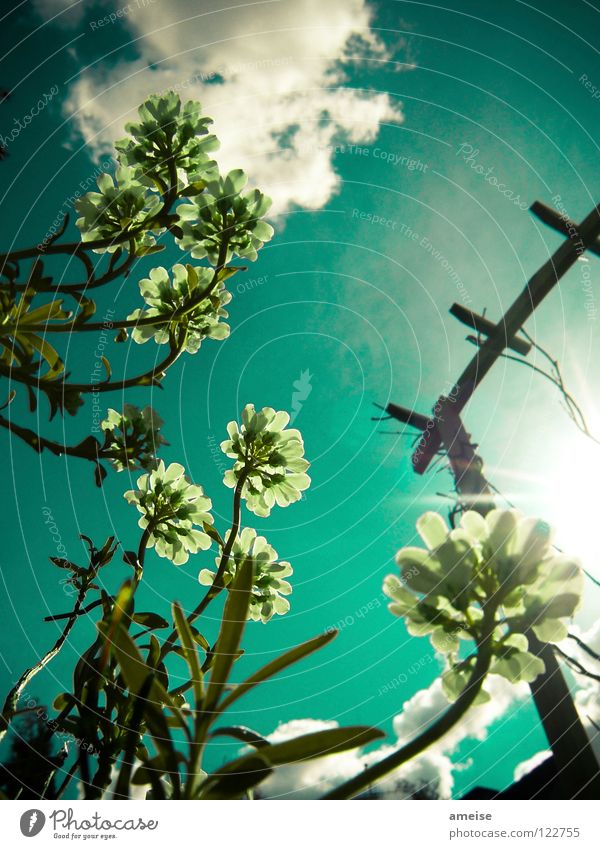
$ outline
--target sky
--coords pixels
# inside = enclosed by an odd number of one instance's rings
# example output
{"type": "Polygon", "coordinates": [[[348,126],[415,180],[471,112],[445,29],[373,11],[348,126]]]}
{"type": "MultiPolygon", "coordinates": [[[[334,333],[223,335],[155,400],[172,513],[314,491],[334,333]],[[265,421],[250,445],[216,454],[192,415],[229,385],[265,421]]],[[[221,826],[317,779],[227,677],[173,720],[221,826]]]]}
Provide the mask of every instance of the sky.
{"type": "MultiPolygon", "coordinates": [[[[231,506],[212,447],[246,403],[289,410],[304,437],[313,483],[304,500],[263,520],[244,515],[294,567],[290,614],[246,629],[246,654],[235,667],[238,680],[283,650],[335,625],[340,635],[325,650],[249,696],[232,719],[276,739],[333,723],[369,723],[387,731],[384,749],[412,736],[445,704],[437,680],[441,667],[427,640],[413,638],[388,611],[380,588],[399,548],[415,541],[414,522],[425,509],[447,510],[452,479],[442,465],[422,478],[410,466],[411,433],[394,421],[376,422],[377,405],[393,401],[426,414],[475,353],[464,329],[447,311],[454,301],[497,320],[562,239],[527,211],[537,199],[580,221],[598,201],[597,141],[600,127],[600,63],[590,35],[598,24],[598,2],[399,2],[280,0],[250,3],[143,0],[78,3],[38,0],[17,4],[6,16],[1,82],[12,94],[0,107],[1,133],[9,155],[0,165],[6,250],[38,243],[58,215],[72,209],[72,194],[110,164],[111,146],[146,95],[171,89],[201,101],[222,143],[217,158],[222,168],[243,167],[252,182],[272,197],[275,236],[249,268],[231,280],[231,336],[224,344],[209,341],[169,372],[163,390],[130,391],[127,401],[153,405],[165,420],[165,461],[179,461],[211,497],[221,529],[229,528],[231,506]],[[14,131],[44,93],[48,104],[26,127],[14,131]]],[[[47,560],[61,543],[72,559],[83,558],[80,532],[100,542],[114,534],[127,549],[137,545],[136,517],[121,496],[136,480],[112,472],[101,491],[93,488],[87,464],[33,452],[3,431],[4,471],[0,600],[3,637],[0,670],[3,691],[57,636],[43,617],[69,608],[57,571],[47,560]],[[59,531],[59,544],[45,522],[50,513],[59,531]]],[[[574,428],[554,387],[528,367],[502,359],[482,384],[463,415],[494,485],[518,508],[556,523],[560,547],[581,557],[590,574],[600,580],[597,488],[600,448],[574,428]]],[[[464,724],[401,773],[412,780],[438,781],[441,794],[459,796],[475,785],[504,788],[547,748],[529,693],[493,678],[493,702],[473,710],[464,724]]],[[[559,361],[566,384],[598,435],[598,257],[576,263],[527,324],[528,332],[559,361]]],[[[205,552],[179,568],[149,553],[139,604],[166,612],[173,597],[191,610],[199,596],[198,573],[214,556],[205,552]]],[[[274,797],[318,795],[378,754],[357,752],[278,772],[264,787],[274,797]]],[[[69,669],[95,630],[91,617],[30,689],[41,704],[69,685],[69,669]]],[[[48,422],[44,404],[32,415],[19,397],[11,408],[24,424],[73,443],[90,433],[90,402],[76,417],[48,422]]],[[[151,266],[143,259],[126,282],[101,295],[97,308],[125,315],[140,303],[136,282],[151,266]]],[[[87,379],[96,339],[68,341],[67,368],[87,379]]],[[[598,644],[595,610],[600,592],[590,579],[577,626],[598,644]]],[[[129,370],[157,353],[111,349],[112,365],[129,370]]],[[[578,681],[578,700],[586,720],[600,711],[595,692],[578,681]]],[[[113,590],[128,574],[116,559],[104,581],[113,590]]],[[[232,753],[229,746],[215,744],[209,756],[217,764],[232,753]]],[[[161,255],[163,265],[182,259],[174,246],[161,255]]],[[[218,606],[204,626],[214,636],[218,606]]],[[[124,400],[116,393],[104,402],[117,408],[124,400]]],[[[529,362],[547,367],[540,354],[529,362]]]]}

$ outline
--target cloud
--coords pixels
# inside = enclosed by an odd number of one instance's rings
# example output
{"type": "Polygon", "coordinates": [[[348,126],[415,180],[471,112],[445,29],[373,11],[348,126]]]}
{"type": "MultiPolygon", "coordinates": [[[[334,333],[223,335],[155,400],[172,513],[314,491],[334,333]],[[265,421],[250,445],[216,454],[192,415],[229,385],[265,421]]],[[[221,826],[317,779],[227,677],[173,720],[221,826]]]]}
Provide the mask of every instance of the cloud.
{"type": "MultiPolygon", "coordinates": [[[[438,678],[430,687],[417,692],[404,704],[402,713],[395,717],[393,724],[398,740],[395,746],[385,745],[368,752],[355,750],[277,769],[260,785],[260,793],[264,798],[311,799],[319,797],[374,762],[379,760],[420,733],[448,707],[438,678]]],[[[493,722],[500,718],[514,700],[525,696],[528,691],[525,685],[514,686],[498,676],[491,675],[486,686],[492,698],[490,702],[471,709],[460,723],[438,742],[421,755],[393,772],[377,785],[375,793],[379,798],[400,798],[416,789],[425,789],[444,798],[451,798],[456,772],[465,766],[452,760],[460,743],[466,738],[484,740],[493,722]]],[[[305,734],[338,726],[337,722],[306,718],[283,723],[267,738],[272,742],[278,742],[305,734]]]]}
{"type": "MultiPolygon", "coordinates": [[[[515,699],[525,697],[529,691],[525,684],[513,685],[498,675],[489,675],[485,687],[492,698],[486,703],[472,708],[461,721],[436,745],[446,752],[452,752],[467,737],[478,740],[485,739],[489,726],[503,715],[515,699]]],[[[394,718],[394,730],[400,743],[406,743],[423,731],[447,709],[448,703],[442,691],[441,679],[437,679],[429,688],[419,691],[404,704],[402,713],[394,718]]]]}
{"type": "MultiPolygon", "coordinates": [[[[368,753],[356,750],[313,760],[300,764],[280,767],[260,785],[260,797],[272,799],[313,799],[318,798],[344,781],[359,772],[367,765],[393,751],[391,746],[385,746],[368,753]]],[[[438,753],[426,753],[379,783],[376,794],[382,798],[391,797],[400,798],[408,789],[429,787],[445,798],[450,797],[453,781],[452,772],[453,768],[450,759],[438,753]]],[[[282,724],[267,738],[272,742],[278,742],[305,734],[336,727],[338,722],[313,719],[297,719],[282,724]]]]}
{"type": "MultiPolygon", "coordinates": [[[[197,99],[215,120],[214,129],[223,144],[217,157],[222,168],[244,167],[254,182],[274,198],[274,209],[281,213],[295,206],[320,209],[340,187],[333,163],[334,147],[341,141],[368,143],[375,140],[382,122],[401,123],[401,105],[387,94],[349,86],[348,73],[351,66],[374,66],[392,59],[392,52],[372,29],[372,8],[363,0],[273,0],[245,5],[210,1],[200,7],[195,0],[174,0],[170,3],[134,0],[124,6],[121,2],[103,3],[94,10],[103,16],[120,7],[127,11],[114,25],[128,28],[137,57],[127,61],[119,54],[83,70],[72,86],[65,106],[83,140],[97,153],[109,150],[113,140],[123,135],[123,122],[133,117],[137,105],[149,94],[174,88],[185,99],[197,99]]],[[[68,5],[60,0],[37,0],[38,11],[47,15],[68,5]]],[[[86,43],[100,28],[97,21],[87,21],[86,43]]],[[[79,14],[75,9],[58,19],[72,24],[79,14]]]]}
{"type": "Polygon", "coordinates": [[[514,771],[514,781],[517,782],[550,757],[552,753],[550,749],[546,749],[536,753],[528,759],[518,764],[514,771]]]}

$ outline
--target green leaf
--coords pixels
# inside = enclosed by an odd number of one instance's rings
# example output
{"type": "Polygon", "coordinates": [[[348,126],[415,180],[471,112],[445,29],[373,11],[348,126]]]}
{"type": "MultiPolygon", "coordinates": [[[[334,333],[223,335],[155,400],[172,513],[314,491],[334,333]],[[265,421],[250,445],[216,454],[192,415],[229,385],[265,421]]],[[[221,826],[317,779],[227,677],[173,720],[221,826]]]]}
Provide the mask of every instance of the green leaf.
{"type": "Polygon", "coordinates": [[[491,696],[486,690],[482,688],[478,693],[474,700],[472,704],[475,707],[482,704],[485,704],[491,701],[491,696]]]}
{"type": "Polygon", "coordinates": [[[182,190],[178,193],[182,197],[193,197],[198,195],[202,193],[206,187],[206,181],[201,180],[192,183],[187,186],[182,190]]]}
{"type": "Polygon", "coordinates": [[[186,264],[187,275],[189,284],[190,290],[194,289],[198,284],[199,277],[197,272],[194,267],[190,264],[186,264]]]}
{"type": "Polygon", "coordinates": [[[150,637],[150,642],[148,646],[147,664],[152,668],[156,669],[160,662],[160,644],[155,635],[151,634],[150,637]]]}
{"type": "Polygon", "coordinates": [[[141,612],[139,613],[134,613],[131,618],[136,623],[144,627],[145,629],[150,630],[160,629],[169,627],[169,624],[167,620],[155,613],[151,612],[141,612]]]}
{"type": "Polygon", "coordinates": [[[259,748],[270,745],[269,741],[254,731],[244,726],[231,726],[227,727],[221,727],[214,730],[209,737],[227,736],[236,739],[245,744],[259,748]]]}
{"type": "MultiPolygon", "coordinates": [[[[131,780],[131,784],[136,785],[144,785],[151,784],[154,786],[156,782],[164,773],[168,773],[169,767],[162,753],[158,753],[155,757],[144,759],[143,763],[135,771],[131,780]]],[[[181,753],[177,753],[177,759],[184,762],[184,758],[181,753]]]]}
{"type": "Polygon", "coordinates": [[[580,596],[574,593],[563,593],[556,596],[547,602],[536,599],[534,603],[526,606],[526,614],[532,623],[536,625],[536,620],[549,619],[556,619],[564,617],[571,617],[577,609],[580,603],[580,596]]]}
{"type": "Polygon", "coordinates": [[[49,560],[56,566],[60,568],[67,569],[71,571],[76,574],[84,574],[87,570],[79,567],[75,564],[68,560],[63,558],[53,557],[49,557],[49,560]]]}
{"type": "Polygon", "coordinates": [[[221,283],[235,274],[239,271],[246,271],[248,266],[225,266],[220,270],[218,274],[218,279],[221,283]]]}
{"type": "Polygon", "coordinates": [[[165,689],[158,681],[156,671],[147,665],[144,661],[138,647],[122,625],[112,628],[105,622],[99,622],[97,627],[106,640],[110,642],[110,650],[117,659],[127,686],[131,693],[139,693],[149,675],[154,679],[146,704],[145,717],[151,726],[160,733],[164,732],[164,739],[171,741],[163,711],[163,706],[171,711],[179,726],[187,730],[187,726],[181,713],[165,689]]]}
{"type": "Polygon", "coordinates": [[[236,169],[229,172],[224,181],[223,190],[223,195],[230,199],[230,200],[243,189],[247,182],[247,177],[242,169],[236,169]]]}
{"type": "Polygon", "coordinates": [[[207,653],[210,652],[210,645],[206,639],[194,626],[190,626],[190,627],[194,641],[207,653]]]}
{"type": "Polygon", "coordinates": [[[264,666],[235,688],[223,701],[220,706],[220,711],[224,710],[254,687],[328,644],[337,636],[338,631],[332,630],[311,639],[286,652],[264,666]]]}
{"type": "Polygon", "coordinates": [[[101,355],[101,361],[105,369],[106,375],[106,380],[110,382],[112,375],[112,369],[109,360],[103,355],[101,355]]]}
{"type": "Polygon", "coordinates": [[[150,245],[146,246],[140,245],[136,246],[135,254],[139,257],[154,254],[163,250],[164,250],[165,246],[156,244],[158,245],[150,245]]]}
{"type": "Polygon", "coordinates": [[[246,559],[238,570],[234,579],[229,588],[227,600],[225,604],[219,635],[215,647],[213,663],[205,701],[205,709],[208,714],[215,709],[220,696],[228,680],[231,669],[239,649],[242,636],[245,626],[253,578],[253,559],[246,559]]]}
{"type": "Polygon", "coordinates": [[[203,529],[206,534],[212,539],[222,548],[226,545],[215,527],[206,522],[203,522],[203,529]]]}
{"type": "Polygon", "coordinates": [[[53,702],[53,709],[59,712],[63,711],[67,707],[74,701],[71,695],[65,692],[63,692],[56,697],[53,702]]]}
{"type": "Polygon", "coordinates": [[[259,783],[265,779],[273,772],[257,754],[246,762],[244,772],[231,774],[227,773],[217,777],[209,777],[202,785],[200,789],[200,798],[204,800],[219,800],[238,799],[259,783]]]}
{"type": "Polygon", "coordinates": [[[203,798],[223,798],[222,793],[225,787],[231,788],[231,776],[235,775],[247,789],[261,782],[269,774],[270,768],[286,764],[302,762],[364,746],[386,736],[378,729],[367,726],[351,726],[344,728],[337,728],[320,731],[267,746],[263,746],[260,750],[238,758],[221,768],[218,776],[211,776],[206,782],[202,792],[203,798]]]}
{"type": "Polygon", "coordinates": [[[186,662],[189,668],[194,694],[196,710],[198,710],[202,707],[204,695],[203,680],[203,676],[192,631],[185,615],[179,603],[175,601],[172,606],[173,617],[175,625],[181,644],[186,662]]]}
{"type": "Polygon", "coordinates": [[[35,334],[25,333],[21,333],[18,337],[23,344],[26,341],[29,345],[37,350],[49,366],[49,371],[41,377],[45,379],[48,375],[55,377],[64,371],[64,364],[58,353],[50,343],[35,334]]]}

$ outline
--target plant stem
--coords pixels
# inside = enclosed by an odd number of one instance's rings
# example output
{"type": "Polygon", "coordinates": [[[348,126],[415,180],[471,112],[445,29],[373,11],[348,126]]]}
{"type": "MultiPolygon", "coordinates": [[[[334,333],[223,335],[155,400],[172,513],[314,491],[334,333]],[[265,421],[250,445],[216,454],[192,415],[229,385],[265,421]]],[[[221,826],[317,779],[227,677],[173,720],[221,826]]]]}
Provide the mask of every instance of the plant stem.
{"type": "Polygon", "coordinates": [[[492,657],[491,642],[494,626],[496,605],[485,610],[482,625],[484,635],[477,647],[476,660],[468,682],[454,703],[428,728],[413,740],[326,794],[322,799],[347,799],[352,798],[394,770],[421,753],[440,739],[461,720],[473,703],[481,689],[489,670],[492,657]]]}
{"type": "Polygon", "coordinates": [[[117,234],[115,236],[102,239],[59,244],[50,244],[13,251],[0,255],[0,262],[3,268],[6,261],[12,262],[30,258],[54,254],[61,254],[76,255],[81,259],[87,255],[83,252],[117,246],[134,238],[138,235],[157,227],[164,227],[169,230],[173,223],[172,218],[167,212],[166,204],[158,213],[145,221],[137,228],[117,234]]]}
{"type": "MultiPolygon", "coordinates": [[[[76,320],[60,324],[53,324],[27,325],[27,332],[39,332],[68,333],[86,331],[96,331],[133,328],[152,325],[159,326],[176,322],[178,317],[182,317],[188,314],[211,294],[218,282],[219,272],[225,268],[225,264],[220,262],[221,257],[219,257],[212,280],[205,288],[180,309],[175,310],[171,316],[163,316],[159,315],[139,318],[117,320],[110,322],[110,328],[106,328],[106,322],[89,322],[78,324],[76,320]]],[[[55,289],[52,293],[59,293],[62,289],[55,289]]],[[[226,256],[226,248],[222,256],[226,256]]],[[[17,327],[14,332],[18,332],[17,327]]]]}
{"type": "Polygon", "coordinates": [[[62,794],[64,793],[72,779],[77,769],[78,764],[78,760],[76,759],[67,772],[64,779],[56,792],[55,797],[57,800],[61,798],[62,794]]]}
{"type": "MultiPolygon", "coordinates": [[[[248,473],[243,470],[237,483],[234,494],[232,527],[224,546],[218,569],[212,584],[199,604],[187,617],[188,624],[192,624],[204,611],[208,605],[223,589],[223,578],[235,539],[239,531],[241,515],[241,494],[248,473]]],[[[177,630],[174,629],[162,647],[160,656],[161,660],[170,652],[177,639],[177,630]]]]}
{"type": "Polygon", "coordinates": [[[132,594],[134,593],[142,578],[144,565],[145,554],[148,541],[153,532],[154,528],[153,523],[149,523],[142,533],[140,540],[136,557],[136,564],[134,568],[134,577],[132,585],[132,594]]]}
{"type": "Polygon", "coordinates": [[[68,637],[78,617],[80,609],[88,589],[87,582],[82,582],[73,610],[62,632],[50,650],[44,654],[40,660],[33,666],[25,670],[6,697],[0,718],[0,741],[4,737],[11,721],[15,714],[21,694],[30,681],[58,654],[68,637]]]}
{"type": "Polygon", "coordinates": [[[97,456],[93,457],[89,452],[79,446],[68,446],[48,439],[37,434],[33,431],[16,424],[16,423],[0,415],[0,426],[6,429],[23,440],[39,453],[43,450],[46,449],[58,456],[66,455],[75,456],[97,462],[97,456]]]}
{"type": "MultiPolygon", "coordinates": [[[[96,289],[127,273],[136,259],[135,253],[128,253],[125,260],[118,266],[112,258],[108,269],[103,275],[97,278],[92,274],[88,275],[88,279],[77,283],[61,283],[54,285],[46,284],[42,286],[38,286],[30,282],[13,284],[15,292],[21,292],[34,290],[36,294],[47,293],[56,294],[79,295],[92,289],[96,289]]],[[[77,258],[82,259],[82,255],[77,258]]]]}

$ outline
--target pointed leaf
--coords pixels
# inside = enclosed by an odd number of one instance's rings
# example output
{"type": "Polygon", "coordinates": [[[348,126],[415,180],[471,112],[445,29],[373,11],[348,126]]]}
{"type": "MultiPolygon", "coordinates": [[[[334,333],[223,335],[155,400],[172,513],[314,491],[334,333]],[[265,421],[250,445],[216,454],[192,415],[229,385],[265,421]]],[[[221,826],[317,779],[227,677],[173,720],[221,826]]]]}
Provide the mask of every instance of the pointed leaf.
{"type": "Polygon", "coordinates": [[[188,666],[192,683],[197,710],[202,707],[204,695],[203,680],[203,676],[193,635],[189,624],[179,602],[174,602],[172,608],[173,616],[176,629],[179,636],[184,657],[188,666]]]}
{"type": "Polygon", "coordinates": [[[238,799],[259,783],[268,777],[273,772],[257,754],[246,762],[244,771],[239,773],[224,774],[216,779],[211,777],[204,782],[200,789],[200,798],[204,800],[219,800],[238,799]]]}
{"type": "Polygon", "coordinates": [[[187,729],[185,721],[179,710],[163,686],[157,680],[156,671],[148,666],[144,661],[138,647],[123,626],[119,625],[109,631],[109,624],[105,622],[99,622],[98,627],[105,639],[110,640],[110,649],[118,661],[128,688],[132,693],[139,693],[149,674],[153,676],[154,680],[149,695],[146,708],[147,717],[151,717],[155,724],[167,728],[163,712],[163,706],[169,709],[177,720],[180,727],[187,729]]]}
{"type": "Polygon", "coordinates": [[[268,740],[252,730],[244,726],[232,726],[228,727],[221,727],[214,730],[209,737],[226,736],[231,737],[238,740],[243,743],[258,748],[271,745],[268,740]]]}
{"type": "Polygon", "coordinates": [[[138,624],[149,630],[161,629],[169,627],[168,621],[154,612],[142,612],[138,613],[134,613],[132,617],[133,621],[138,624]]]}
{"type": "Polygon", "coordinates": [[[337,636],[338,632],[333,630],[324,633],[301,644],[286,652],[264,666],[235,688],[232,693],[225,698],[220,706],[220,711],[224,710],[254,687],[288,667],[328,644],[337,636]]]}
{"type": "Polygon", "coordinates": [[[215,709],[219,698],[228,680],[231,669],[238,651],[245,626],[253,577],[253,563],[251,559],[247,559],[238,570],[234,580],[230,586],[226,603],[224,609],[221,626],[214,653],[214,660],[206,696],[205,709],[208,714],[215,709]]]}
{"type": "Polygon", "coordinates": [[[221,789],[230,783],[230,777],[234,775],[241,779],[247,789],[263,781],[270,768],[286,764],[295,763],[338,753],[363,746],[386,736],[378,729],[366,726],[351,726],[344,728],[336,728],[320,731],[267,746],[261,747],[259,751],[238,758],[221,768],[218,775],[207,779],[203,793],[209,793],[211,798],[221,798],[221,789]]]}

